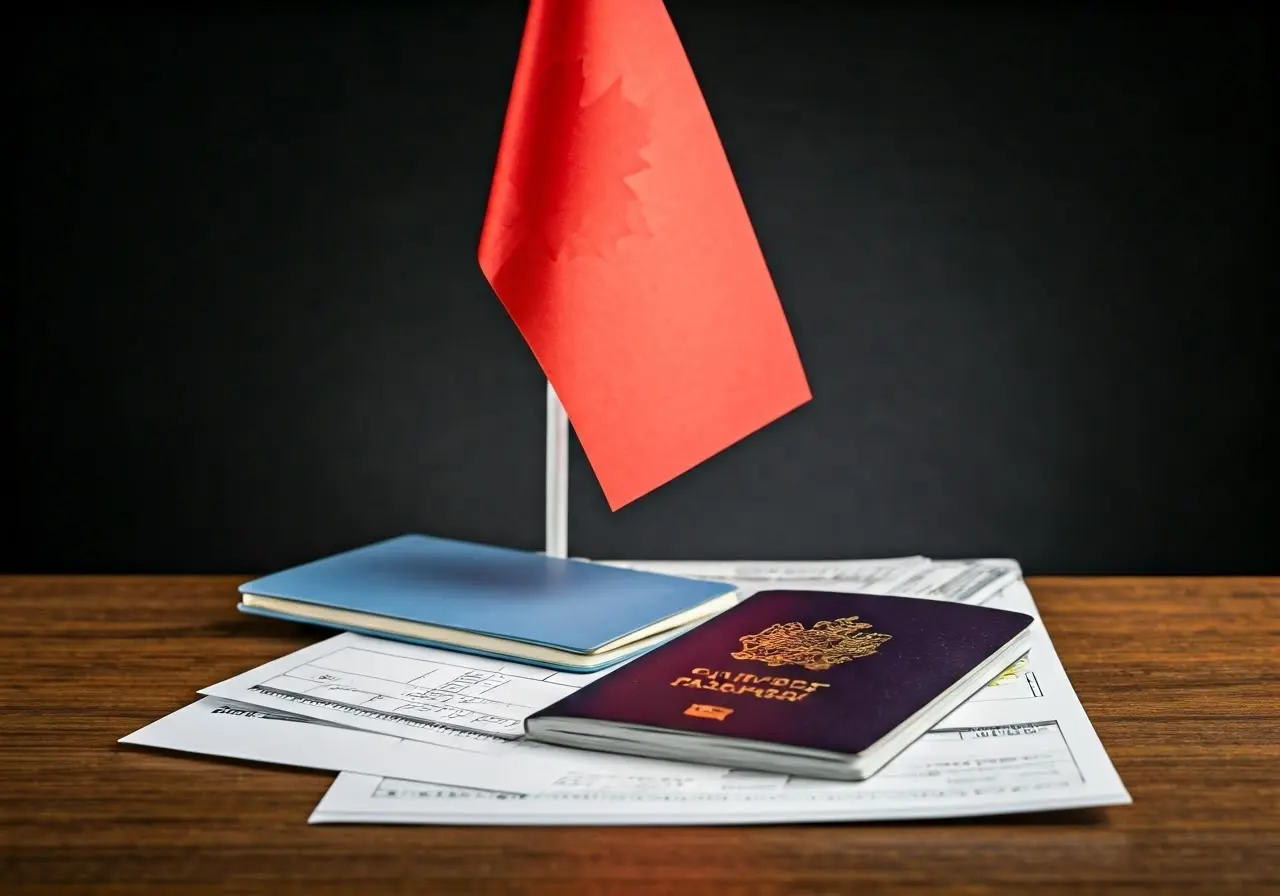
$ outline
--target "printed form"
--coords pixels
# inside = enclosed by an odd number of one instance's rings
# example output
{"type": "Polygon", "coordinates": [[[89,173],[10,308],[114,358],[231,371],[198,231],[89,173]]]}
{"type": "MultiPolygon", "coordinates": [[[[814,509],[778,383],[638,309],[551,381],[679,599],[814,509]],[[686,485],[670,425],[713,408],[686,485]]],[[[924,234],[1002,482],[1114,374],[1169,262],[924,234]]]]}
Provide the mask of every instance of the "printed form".
{"type": "Polygon", "coordinates": [[[510,739],[522,736],[524,719],[537,709],[551,705],[604,673],[569,673],[350,633],[344,633],[201,691],[210,695],[239,698],[246,686],[256,695],[266,694],[303,699],[311,706],[330,705],[362,710],[361,719],[385,718],[401,720],[388,726],[387,733],[399,733],[396,724],[423,722],[510,739]]]}
{"type": "Polygon", "coordinates": [[[597,761],[584,761],[581,751],[558,749],[498,760],[484,754],[354,729],[285,712],[206,696],[120,739],[121,743],[297,767],[356,772],[376,778],[428,779],[469,788],[558,792],[568,788],[594,787],[616,792],[657,788],[663,793],[690,787],[717,787],[720,770],[657,760],[636,762],[623,757],[602,757],[597,761]]]}
{"type": "Polygon", "coordinates": [[[845,783],[722,769],[716,786],[664,790],[658,787],[615,789],[566,779],[551,792],[497,792],[346,773],[340,775],[311,816],[312,823],[499,824],[730,824],[942,818],[1127,804],[1131,801],[1069,682],[1039,618],[1030,591],[1015,572],[1015,579],[980,601],[988,605],[1030,613],[1038,618],[1033,643],[1028,654],[868,781],[845,783]]]}

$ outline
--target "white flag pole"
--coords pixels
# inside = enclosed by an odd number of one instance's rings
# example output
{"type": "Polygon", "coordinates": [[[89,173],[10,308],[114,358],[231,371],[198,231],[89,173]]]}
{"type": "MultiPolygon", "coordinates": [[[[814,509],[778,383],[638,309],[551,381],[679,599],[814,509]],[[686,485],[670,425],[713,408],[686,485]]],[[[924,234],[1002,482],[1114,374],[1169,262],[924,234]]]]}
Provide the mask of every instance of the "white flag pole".
{"type": "Polygon", "coordinates": [[[563,406],[549,381],[547,387],[545,499],[545,552],[547,556],[563,558],[567,556],[568,521],[568,419],[563,406]]]}

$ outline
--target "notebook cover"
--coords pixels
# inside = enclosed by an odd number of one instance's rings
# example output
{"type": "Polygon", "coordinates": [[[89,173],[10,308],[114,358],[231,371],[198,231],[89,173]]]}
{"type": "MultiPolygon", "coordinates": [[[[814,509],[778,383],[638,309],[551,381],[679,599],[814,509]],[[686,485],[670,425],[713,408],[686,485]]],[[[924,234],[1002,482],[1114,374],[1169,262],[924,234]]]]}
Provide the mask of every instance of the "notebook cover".
{"type": "Polygon", "coordinates": [[[530,717],[584,718],[778,743],[850,755],[865,751],[997,651],[1033,622],[1027,614],[921,598],[808,591],[763,591],[530,717]]]}
{"type": "Polygon", "coordinates": [[[485,545],[419,535],[405,535],[318,560],[246,583],[240,592],[404,619],[586,654],[623,636],[734,590],[732,585],[636,571],[485,545]]]}

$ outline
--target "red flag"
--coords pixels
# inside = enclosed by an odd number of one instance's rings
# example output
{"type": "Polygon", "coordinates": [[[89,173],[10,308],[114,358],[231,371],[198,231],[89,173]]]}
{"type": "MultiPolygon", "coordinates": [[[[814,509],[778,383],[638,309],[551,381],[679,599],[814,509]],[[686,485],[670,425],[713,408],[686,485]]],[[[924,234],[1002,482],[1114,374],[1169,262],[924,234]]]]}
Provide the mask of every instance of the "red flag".
{"type": "Polygon", "coordinates": [[[525,338],[557,393],[613,510],[642,496],[811,398],[790,330],[712,120],[681,43],[661,0],[531,0],[479,247],[480,267],[525,338]]]}

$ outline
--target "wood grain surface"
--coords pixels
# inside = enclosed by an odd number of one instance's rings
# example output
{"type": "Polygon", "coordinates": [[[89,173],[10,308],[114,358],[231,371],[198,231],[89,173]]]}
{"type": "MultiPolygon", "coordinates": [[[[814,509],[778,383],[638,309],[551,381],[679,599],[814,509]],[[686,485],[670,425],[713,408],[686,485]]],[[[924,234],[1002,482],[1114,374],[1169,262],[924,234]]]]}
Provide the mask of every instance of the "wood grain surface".
{"type": "Polygon", "coordinates": [[[447,893],[582,892],[836,893],[938,888],[967,893],[1146,892],[1280,892],[1280,579],[1033,579],[1030,583],[1066,668],[1134,800],[1132,807],[963,822],[734,828],[530,828],[307,826],[306,818],[332,776],[119,746],[117,738],[193,700],[196,689],[317,640],[322,632],[236,613],[235,586],[246,577],[0,577],[0,654],[4,665],[0,754],[0,893],[52,882],[74,890],[242,890],[447,893]]]}

